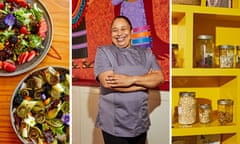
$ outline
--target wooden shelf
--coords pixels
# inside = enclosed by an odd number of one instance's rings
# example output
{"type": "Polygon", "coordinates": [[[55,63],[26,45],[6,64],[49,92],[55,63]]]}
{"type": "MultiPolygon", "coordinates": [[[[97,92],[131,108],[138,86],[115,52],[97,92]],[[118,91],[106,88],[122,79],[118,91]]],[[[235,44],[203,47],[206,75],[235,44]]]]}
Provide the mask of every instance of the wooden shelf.
{"type": "MultiPolygon", "coordinates": [[[[188,12],[203,14],[211,14],[227,16],[232,17],[236,16],[240,16],[240,9],[238,8],[231,8],[209,7],[195,6],[191,5],[187,5],[173,4],[172,7],[173,11],[175,12],[190,13],[188,12]]],[[[239,21],[240,21],[239,19],[234,19],[239,21]]]]}
{"type": "Polygon", "coordinates": [[[225,126],[221,126],[217,125],[217,122],[214,122],[208,125],[205,125],[198,123],[195,124],[190,127],[185,126],[181,126],[178,124],[173,124],[172,132],[172,136],[186,136],[199,135],[203,135],[220,134],[229,134],[236,133],[238,129],[237,128],[236,124],[227,125],[225,126]]]}
{"type": "Polygon", "coordinates": [[[180,21],[185,17],[185,13],[183,12],[172,12],[172,24],[178,24],[179,22],[180,21]]]}
{"type": "Polygon", "coordinates": [[[190,87],[219,87],[232,80],[237,77],[233,76],[196,76],[198,77],[194,76],[173,76],[172,86],[173,88],[190,87]]]}
{"type": "Polygon", "coordinates": [[[233,76],[240,75],[240,69],[234,68],[230,69],[226,68],[227,69],[221,68],[192,68],[188,69],[182,68],[173,68],[172,71],[172,75],[175,76],[220,76],[218,77],[223,76],[233,76]]]}

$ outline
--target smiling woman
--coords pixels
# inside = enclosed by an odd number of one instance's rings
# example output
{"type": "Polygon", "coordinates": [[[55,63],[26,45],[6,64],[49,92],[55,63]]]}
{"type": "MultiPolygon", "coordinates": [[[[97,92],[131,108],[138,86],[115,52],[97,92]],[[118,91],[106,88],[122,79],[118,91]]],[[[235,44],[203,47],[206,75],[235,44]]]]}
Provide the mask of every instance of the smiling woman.
{"type": "Polygon", "coordinates": [[[102,46],[97,49],[96,57],[94,67],[94,74],[100,85],[99,110],[96,122],[96,126],[102,129],[104,141],[109,144],[120,144],[124,143],[131,144],[145,144],[148,128],[149,130],[150,123],[148,111],[148,89],[156,88],[159,84],[164,82],[162,71],[151,49],[147,49],[141,48],[131,45],[132,25],[126,16],[118,16],[113,19],[111,27],[112,45],[106,46],[102,46]]]}
{"type": "Polygon", "coordinates": [[[112,31],[112,40],[113,44],[120,48],[126,48],[130,46],[131,44],[131,34],[132,26],[130,21],[124,17],[119,17],[119,19],[115,19],[113,22],[111,27],[112,31]]]}
{"type": "Polygon", "coordinates": [[[120,15],[126,16],[131,21],[133,28],[133,33],[134,37],[132,37],[133,41],[132,40],[132,44],[138,46],[142,48],[151,48],[152,42],[151,38],[151,34],[149,25],[147,25],[146,17],[144,7],[144,1],[142,0],[125,0],[127,1],[121,0],[112,0],[112,4],[115,5],[121,4],[120,13],[120,15]]]}

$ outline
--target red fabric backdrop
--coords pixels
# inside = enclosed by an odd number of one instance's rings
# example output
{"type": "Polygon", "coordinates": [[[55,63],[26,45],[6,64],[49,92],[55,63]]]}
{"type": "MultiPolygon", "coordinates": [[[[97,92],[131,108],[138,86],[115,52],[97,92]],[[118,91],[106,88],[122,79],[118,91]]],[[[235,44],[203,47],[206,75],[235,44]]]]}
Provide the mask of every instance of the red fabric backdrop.
{"type": "MultiPolygon", "coordinates": [[[[169,0],[152,0],[150,3],[149,0],[145,0],[144,4],[145,4],[146,15],[147,19],[147,23],[151,25],[151,29],[153,40],[153,47],[152,49],[156,56],[163,70],[165,79],[165,83],[160,86],[160,89],[165,90],[169,90],[169,0]]],[[[96,52],[96,48],[100,45],[106,45],[111,44],[110,27],[111,21],[116,13],[113,11],[118,7],[114,7],[109,0],[102,0],[100,1],[94,0],[89,3],[85,16],[86,22],[87,37],[88,49],[88,56],[87,61],[90,62],[94,61],[95,56],[96,52]]],[[[74,59],[73,61],[81,68],[72,70],[74,79],[73,84],[76,85],[96,85],[93,72],[93,68],[86,69],[82,69],[82,63],[81,59],[74,59]]]]}

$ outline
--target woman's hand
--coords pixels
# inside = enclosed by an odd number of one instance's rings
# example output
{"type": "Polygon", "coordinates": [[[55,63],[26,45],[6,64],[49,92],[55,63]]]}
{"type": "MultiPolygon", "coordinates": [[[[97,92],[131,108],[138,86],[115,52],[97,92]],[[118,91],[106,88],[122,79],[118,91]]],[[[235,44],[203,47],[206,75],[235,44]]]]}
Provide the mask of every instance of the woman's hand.
{"type": "Polygon", "coordinates": [[[164,82],[163,74],[161,70],[150,70],[147,74],[143,75],[135,76],[131,76],[122,74],[118,74],[108,75],[105,80],[107,81],[105,82],[113,88],[120,87],[124,88],[134,86],[138,86],[146,88],[156,88],[159,84],[164,82]]]}
{"type": "Polygon", "coordinates": [[[134,80],[133,77],[127,75],[121,74],[115,74],[113,75],[108,75],[105,80],[106,80],[107,84],[108,84],[112,87],[128,87],[134,84],[134,80]]]}
{"type": "Polygon", "coordinates": [[[145,90],[150,88],[154,88],[158,86],[159,84],[164,82],[163,74],[161,70],[150,70],[147,74],[139,76],[131,76],[123,74],[115,74],[113,70],[108,70],[110,71],[106,71],[100,74],[98,78],[99,78],[100,83],[106,88],[112,89],[118,91],[124,92],[141,90],[145,90]]]}
{"type": "Polygon", "coordinates": [[[99,74],[98,78],[103,87],[107,88],[111,88],[111,86],[108,82],[108,77],[114,75],[114,74],[113,70],[110,70],[103,72],[100,74],[99,74]]]}

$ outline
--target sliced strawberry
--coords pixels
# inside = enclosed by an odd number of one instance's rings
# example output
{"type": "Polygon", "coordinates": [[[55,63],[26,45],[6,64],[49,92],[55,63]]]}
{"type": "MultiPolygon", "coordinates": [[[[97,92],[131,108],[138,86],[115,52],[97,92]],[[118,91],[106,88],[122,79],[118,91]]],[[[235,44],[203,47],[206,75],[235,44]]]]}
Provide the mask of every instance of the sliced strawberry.
{"type": "Polygon", "coordinates": [[[24,53],[21,53],[18,57],[18,64],[21,64],[21,62],[23,58],[24,53]]]}
{"type": "Polygon", "coordinates": [[[5,62],[4,60],[3,65],[3,69],[8,72],[14,72],[16,70],[16,66],[15,65],[8,62],[5,62]]]}
{"type": "Polygon", "coordinates": [[[15,0],[19,5],[25,8],[26,6],[27,8],[27,4],[26,0],[15,0]]]}
{"type": "Polygon", "coordinates": [[[20,64],[24,64],[27,60],[27,58],[29,54],[29,52],[27,51],[25,52],[23,52],[19,57],[18,63],[20,64]]]}
{"type": "Polygon", "coordinates": [[[22,63],[23,65],[26,61],[27,63],[27,57],[28,59],[29,52],[28,51],[24,53],[26,54],[23,56],[22,63]]]}
{"type": "Polygon", "coordinates": [[[45,20],[46,19],[41,19],[38,31],[38,35],[43,38],[47,37],[46,36],[47,28],[47,24],[45,20]]]}
{"type": "Polygon", "coordinates": [[[27,62],[31,61],[36,55],[36,53],[33,49],[31,52],[30,51],[27,58],[27,62]]]}

